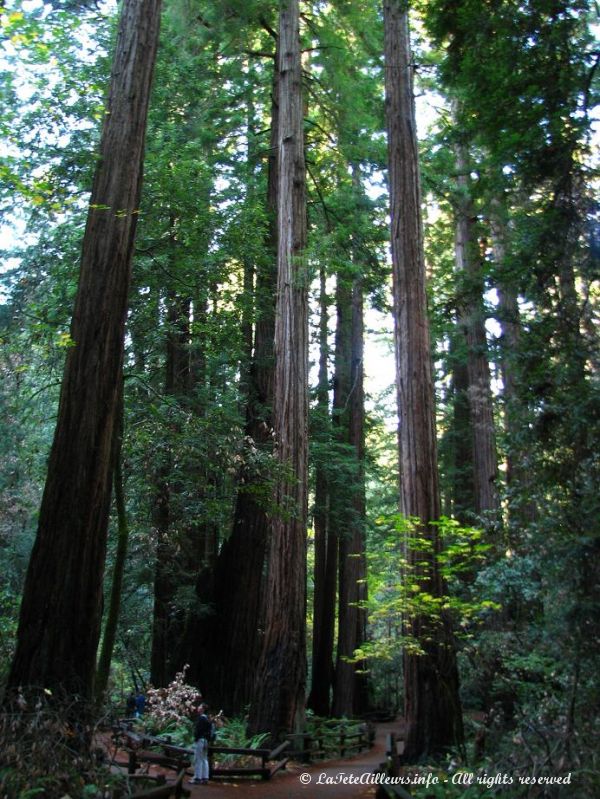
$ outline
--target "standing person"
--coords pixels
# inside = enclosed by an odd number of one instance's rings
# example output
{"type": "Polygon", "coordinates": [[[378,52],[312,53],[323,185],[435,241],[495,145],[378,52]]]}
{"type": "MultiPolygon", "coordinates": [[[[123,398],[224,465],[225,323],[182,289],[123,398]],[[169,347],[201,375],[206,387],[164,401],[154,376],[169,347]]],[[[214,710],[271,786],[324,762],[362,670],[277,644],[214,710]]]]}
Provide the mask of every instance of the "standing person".
{"type": "Polygon", "coordinates": [[[196,720],[194,728],[195,747],[194,760],[194,776],[190,781],[191,784],[207,784],[209,776],[208,747],[212,734],[212,723],[207,715],[208,706],[202,703],[199,707],[199,714],[196,720]]]}
{"type": "Polygon", "coordinates": [[[126,703],[126,714],[127,718],[133,718],[136,711],[136,697],[135,692],[131,691],[127,698],[126,703]]]}
{"type": "Polygon", "coordinates": [[[138,691],[135,699],[136,717],[139,718],[143,716],[145,708],[146,698],[144,692],[138,691]]]}

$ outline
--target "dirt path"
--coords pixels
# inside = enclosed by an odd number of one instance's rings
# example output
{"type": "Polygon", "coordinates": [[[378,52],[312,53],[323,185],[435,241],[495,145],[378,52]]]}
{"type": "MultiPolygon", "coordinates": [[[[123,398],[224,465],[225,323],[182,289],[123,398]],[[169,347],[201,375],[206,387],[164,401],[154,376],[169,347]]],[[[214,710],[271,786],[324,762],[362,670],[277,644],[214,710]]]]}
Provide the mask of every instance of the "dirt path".
{"type": "Polygon", "coordinates": [[[186,785],[191,791],[191,799],[232,799],[243,796],[252,799],[319,799],[323,797],[375,797],[375,787],[365,782],[368,777],[363,777],[363,783],[358,782],[362,775],[370,775],[379,764],[385,760],[386,737],[389,732],[399,733],[401,722],[377,725],[375,745],[370,749],[350,759],[327,761],[309,766],[294,764],[288,765],[286,771],[279,772],[269,781],[238,780],[233,782],[214,781],[205,786],[186,785]]]}

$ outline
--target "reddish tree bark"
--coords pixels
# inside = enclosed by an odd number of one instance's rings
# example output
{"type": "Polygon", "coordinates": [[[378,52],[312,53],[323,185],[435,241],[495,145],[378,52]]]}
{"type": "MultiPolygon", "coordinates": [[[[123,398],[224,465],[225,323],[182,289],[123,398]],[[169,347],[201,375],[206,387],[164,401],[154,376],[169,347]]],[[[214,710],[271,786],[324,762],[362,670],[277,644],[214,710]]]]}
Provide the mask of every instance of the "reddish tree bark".
{"type": "MultiPolygon", "coordinates": [[[[314,527],[315,545],[311,689],[307,704],[318,716],[329,716],[334,672],[333,660],[337,579],[338,545],[335,525],[330,524],[329,503],[329,481],[325,465],[319,458],[315,471],[314,527]]],[[[320,344],[319,377],[317,396],[318,423],[324,437],[329,435],[330,417],[329,413],[328,336],[328,310],[325,269],[322,265],[320,275],[320,344]]]]}
{"type": "Polygon", "coordinates": [[[42,686],[91,698],[102,611],[102,586],[111,488],[113,436],[116,422],[131,264],[141,188],[146,119],[159,30],[161,0],[124,0],[113,64],[109,98],[83,243],[79,282],[71,328],[73,344],[66,359],[57,420],[35,542],[24,587],[16,650],[9,678],[9,686],[42,686]]]}
{"type": "Polygon", "coordinates": [[[275,377],[274,426],[277,458],[281,469],[275,491],[275,500],[278,510],[272,520],[269,547],[265,628],[249,724],[251,731],[269,731],[273,738],[298,727],[303,721],[306,677],[305,630],[306,592],[307,447],[308,395],[308,312],[306,267],[303,253],[306,245],[306,215],[304,147],[298,0],[289,0],[282,4],[280,12],[278,186],[278,275],[275,332],[275,377]]]}
{"type": "MultiPolygon", "coordinates": [[[[425,281],[425,269],[422,234],[420,182],[413,91],[407,3],[402,0],[384,0],[385,82],[390,197],[391,235],[400,451],[401,507],[403,515],[417,519],[419,536],[429,539],[432,548],[424,551],[409,546],[407,554],[413,580],[417,580],[422,590],[436,597],[443,596],[444,588],[437,562],[440,543],[435,523],[440,513],[433,387],[425,281]]],[[[449,622],[444,615],[437,622],[421,615],[406,620],[406,631],[420,643],[424,654],[406,654],[404,664],[405,710],[407,728],[404,755],[409,761],[460,743],[463,735],[455,651],[449,622]]]]}
{"type": "Polygon", "coordinates": [[[124,488],[122,461],[122,446],[124,419],[123,394],[122,386],[119,397],[118,417],[114,437],[114,471],[113,478],[115,507],[117,518],[117,542],[109,603],[102,640],[102,645],[98,659],[94,686],[96,698],[101,701],[108,684],[121,604],[123,580],[129,540],[129,527],[127,519],[124,488]]]}
{"type": "MultiPolygon", "coordinates": [[[[211,634],[215,653],[212,675],[208,674],[212,701],[232,712],[242,713],[252,698],[261,643],[260,634],[263,618],[265,560],[270,522],[263,491],[268,479],[265,474],[251,470],[243,473],[244,481],[238,488],[231,535],[223,544],[216,565],[214,594],[215,612],[211,634]],[[221,634],[223,629],[229,630],[225,640],[221,634]]],[[[267,178],[267,209],[269,213],[269,226],[265,243],[268,258],[256,268],[256,320],[253,333],[253,351],[247,378],[245,434],[252,444],[265,453],[272,449],[274,370],[273,344],[275,320],[274,298],[276,289],[277,227],[277,146],[279,134],[278,107],[278,70],[276,62],[273,80],[273,97],[271,113],[271,131],[267,178]]]]}
{"type": "Polygon", "coordinates": [[[339,442],[348,448],[349,476],[345,486],[340,486],[331,499],[332,513],[331,524],[337,526],[339,545],[339,598],[337,654],[332,711],[334,716],[352,716],[366,710],[366,688],[363,677],[357,674],[357,665],[348,661],[366,637],[365,611],[359,607],[359,602],[365,598],[365,544],[364,429],[363,340],[362,291],[360,279],[351,279],[339,274],[336,295],[338,318],[336,333],[336,357],[334,383],[334,424],[339,442]]]}

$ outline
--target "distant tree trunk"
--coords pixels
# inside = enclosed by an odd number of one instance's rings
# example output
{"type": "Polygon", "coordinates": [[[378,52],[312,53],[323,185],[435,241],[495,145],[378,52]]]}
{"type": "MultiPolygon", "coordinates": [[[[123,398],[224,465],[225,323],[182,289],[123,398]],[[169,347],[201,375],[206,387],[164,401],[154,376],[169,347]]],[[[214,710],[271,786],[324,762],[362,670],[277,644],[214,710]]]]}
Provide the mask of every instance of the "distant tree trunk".
{"type": "Polygon", "coordinates": [[[121,602],[123,578],[128,546],[129,532],[124,494],[122,460],[123,416],[123,392],[121,388],[119,403],[118,423],[115,433],[114,478],[113,476],[115,505],[117,516],[117,545],[112,578],[110,599],[107,613],[101,650],[99,655],[95,681],[95,693],[97,700],[101,700],[107,688],[119,617],[121,602]]]}
{"type": "MultiPolygon", "coordinates": [[[[224,709],[228,714],[242,714],[252,698],[258,658],[260,654],[260,636],[263,612],[265,563],[269,526],[267,503],[262,495],[269,478],[254,465],[241,471],[231,533],[222,545],[216,561],[209,600],[214,609],[193,625],[190,643],[190,676],[208,695],[212,704],[224,709]],[[210,641],[211,657],[208,661],[195,643],[199,640],[210,641]]],[[[271,137],[267,173],[267,206],[269,224],[265,239],[265,259],[256,265],[255,287],[252,311],[247,312],[246,342],[250,345],[244,392],[246,403],[245,434],[249,443],[265,455],[272,449],[274,365],[273,344],[275,311],[277,240],[277,218],[278,68],[274,68],[271,119],[271,137]],[[254,330],[247,318],[255,318],[254,330]]]]}
{"type": "Polygon", "coordinates": [[[150,656],[150,680],[154,686],[165,686],[169,680],[168,658],[169,654],[169,633],[171,614],[171,600],[173,595],[175,582],[172,572],[171,556],[172,546],[169,539],[171,515],[170,510],[170,492],[167,479],[170,469],[170,459],[164,447],[155,480],[151,516],[152,526],[156,541],[154,573],[153,596],[152,640],[150,656]]]}
{"type": "Polygon", "coordinates": [[[331,524],[337,526],[339,545],[339,600],[337,656],[332,711],[334,716],[352,716],[365,708],[358,708],[365,699],[364,691],[360,692],[356,664],[348,662],[357,647],[364,642],[365,627],[364,614],[357,606],[363,590],[364,564],[365,489],[364,484],[364,422],[362,290],[358,279],[353,280],[339,274],[336,294],[337,314],[333,419],[338,441],[344,448],[342,455],[351,460],[342,470],[345,485],[339,485],[331,497],[331,524]]]}
{"type": "MultiPolygon", "coordinates": [[[[418,519],[419,535],[431,541],[431,551],[419,551],[410,546],[407,553],[412,579],[417,580],[422,590],[438,598],[445,592],[437,561],[441,544],[435,524],[440,513],[435,427],[434,398],[425,286],[425,274],[420,207],[420,187],[407,4],[401,0],[384,0],[385,80],[391,214],[391,235],[398,401],[400,424],[401,509],[404,515],[418,519]]],[[[404,756],[409,762],[461,743],[463,733],[454,642],[448,618],[443,614],[437,623],[421,615],[406,619],[406,631],[421,644],[423,655],[405,654],[404,671],[406,734],[404,756]]]]}
{"type": "MultiPolygon", "coordinates": [[[[256,263],[252,253],[245,253],[243,259],[243,289],[242,296],[241,329],[243,346],[240,367],[240,389],[243,397],[248,392],[249,374],[253,357],[254,329],[254,304],[256,273],[256,263]]],[[[256,111],[254,99],[255,84],[249,81],[246,87],[246,129],[247,143],[246,156],[247,168],[246,203],[250,206],[256,202],[256,182],[254,174],[254,167],[257,157],[255,150],[255,134],[254,127],[256,119],[256,111]]]]}
{"type": "MultiPolygon", "coordinates": [[[[367,585],[366,530],[365,444],[364,357],[364,310],[362,277],[354,279],[352,290],[351,372],[350,421],[350,443],[355,448],[357,463],[357,479],[353,502],[355,515],[358,523],[355,531],[352,556],[357,562],[355,622],[356,626],[355,635],[356,646],[362,645],[367,639],[367,616],[366,603],[368,598],[367,585]]],[[[353,711],[354,715],[359,716],[365,713],[369,708],[368,682],[365,661],[360,661],[355,665],[353,711]]]]}
{"type": "MultiPolygon", "coordinates": [[[[156,538],[153,623],[151,654],[151,682],[156,686],[164,686],[172,679],[177,669],[172,656],[178,644],[177,626],[176,592],[182,583],[182,577],[186,572],[186,564],[182,562],[182,549],[177,540],[183,532],[174,530],[173,520],[177,515],[171,506],[179,491],[171,476],[172,468],[171,442],[167,439],[163,444],[155,480],[155,493],[152,511],[152,520],[156,538]]],[[[189,337],[190,333],[190,301],[171,292],[167,300],[167,323],[165,363],[165,395],[173,400],[186,395],[189,391],[191,378],[189,337]]],[[[194,574],[198,564],[189,564],[194,574]]]]}
{"type": "Polygon", "coordinates": [[[83,242],[80,276],[71,329],[74,346],[69,349],[65,366],[56,427],[38,525],[38,531],[27,574],[21,608],[16,651],[7,685],[40,686],[91,698],[102,612],[102,588],[113,466],[111,454],[116,421],[132,257],[141,188],[146,119],[159,30],[161,0],[123,0],[112,73],[109,98],[83,242]]]}
{"type": "MultiPolygon", "coordinates": [[[[306,705],[321,717],[329,715],[331,703],[331,691],[333,683],[333,658],[338,555],[335,525],[330,524],[329,513],[329,492],[327,470],[322,458],[318,458],[315,467],[314,527],[315,535],[315,546],[311,691],[306,705]]],[[[317,419],[311,439],[326,441],[330,434],[328,359],[329,355],[328,336],[328,309],[325,268],[321,265],[320,278],[320,331],[319,340],[320,350],[317,398],[317,419]]]]}
{"type": "Polygon", "coordinates": [[[275,500],[278,510],[272,520],[269,547],[265,628],[249,724],[252,731],[268,731],[273,738],[298,727],[303,721],[306,677],[305,631],[306,589],[307,444],[308,392],[308,323],[307,280],[304,251],[306,244],[306,214],[301,71],[298,0],[282,2],[280,13],[279,101],[278,248],[278,273],[275,336],[275,381],[274,424],[277,458],[281,467],[275,491],[275,500]]]}
{"type": "Polygon", "coordinates": [[[475,505],[474,488],[472,432],[468,391],[469,383],[467,366],[465,360],[465,340],[461,330],[455,330],[450,342],[449,360],[452,377],[451,389],[452,407],[452,416],[449,434],[451,450],[452,498],[452,512],[461,524],[472,523],[472,515],[475,505]]]}
{"type": "Polygon", "coordinates": [[[507,441],[506,450],[506,480],[508,492],[508,509],[509,523],[517,529],[536,519],[537,513],[535,501],[532,497],[532,472],[529,455],[518,442],[522,440],[523,425],[526,424],[525,411],[519,395],[519,379],[516,367],[516,362],[521,346],[521,323],[517,292],[508,280],[502,278],[506,261],[506,234],[501,201],[492,200],[491,213],[492,250],[499,277],[497,284],[498,304],[498,319],[502,333],[500,341],[500,364],[503,386],[504,426],[507,441]]]}
{"type": "Polygon", "coordinates": [[[470,195],[468,153],[463,142],[456,145],[457,185],[455,258],[461,296],[459,326],[464,332],[466,343],[466,353],[468,384],[467,392],[470,411],[475,510],[476,515],[491,513],[496,515],[499,510],[499,496],[496,484],[498,471],[490,371],[486,335],[483,296],[484,282],[481,270],[481,259],[474,230],[474,209],[470,195]]]}

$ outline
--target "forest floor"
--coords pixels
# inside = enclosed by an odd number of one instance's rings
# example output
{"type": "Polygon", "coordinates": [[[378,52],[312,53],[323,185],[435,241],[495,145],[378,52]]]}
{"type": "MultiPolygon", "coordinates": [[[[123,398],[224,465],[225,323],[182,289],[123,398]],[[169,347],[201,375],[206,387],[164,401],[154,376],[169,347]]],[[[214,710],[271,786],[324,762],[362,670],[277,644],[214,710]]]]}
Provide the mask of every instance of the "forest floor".
{"type": "Polygon", "coordinates": [[[387,735],[393,731],[399,738],[402,730],[402,721],[376,724],[376,736],[374,746],[351,758],[324,761],[309,765],[296,763],[288,763],[287,768],[277,773],[268,781],[241,779],[234,781],[213,780],[207,785],[186,785],[191,791],[192,799],[200,799],[203,795],[208,799],[233,799],[242,795],[257,799],[320,799],[320,797],[375,797],[376,785],[364,784],[367,777],[363,777],[363,785],[358,782],[362,775],[371,775],[385,759],[387,735]]]}

